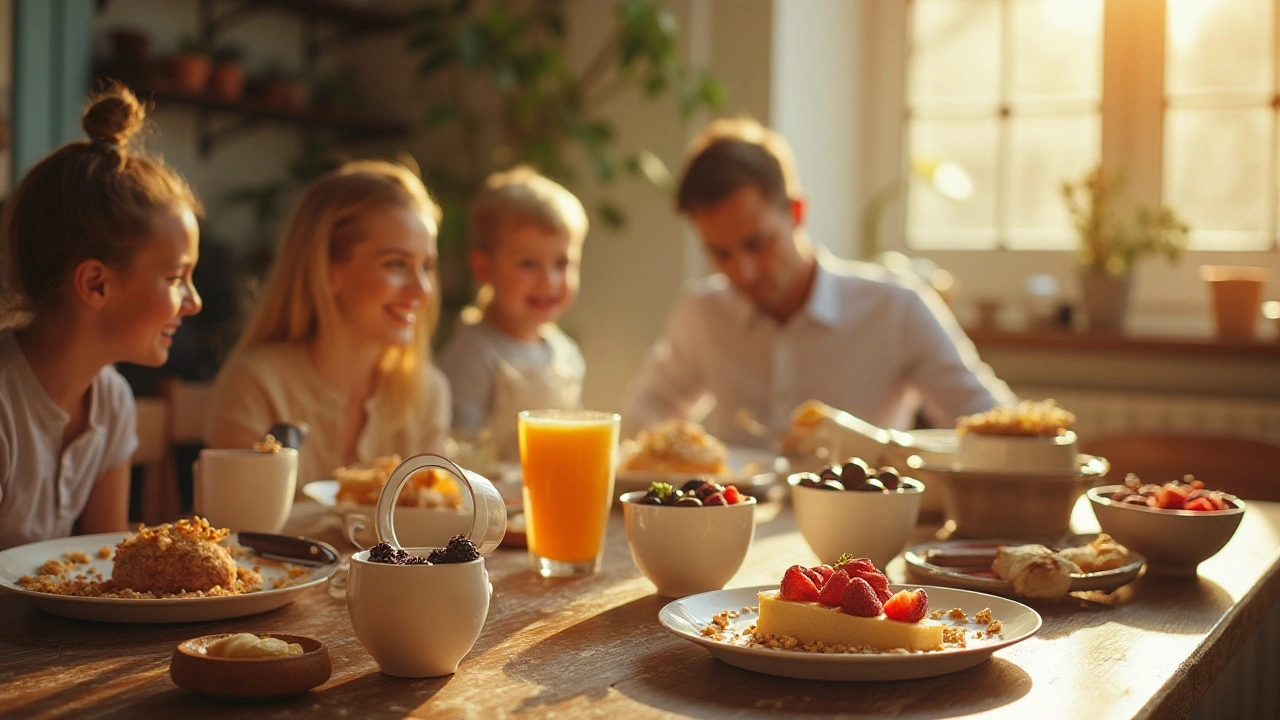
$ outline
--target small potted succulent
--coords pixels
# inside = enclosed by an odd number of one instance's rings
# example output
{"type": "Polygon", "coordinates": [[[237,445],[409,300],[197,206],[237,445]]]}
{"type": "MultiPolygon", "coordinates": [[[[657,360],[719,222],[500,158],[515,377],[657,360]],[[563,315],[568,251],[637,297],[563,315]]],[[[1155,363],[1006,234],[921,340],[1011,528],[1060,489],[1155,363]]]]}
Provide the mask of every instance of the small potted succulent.
{"type": "Polygon", "coordinates": [[[1078,259],[1081,265],[1081,289],[1091,331],[1122,332],[1127,313],[1133,267],[1147,256],[1162,256],[1174,264],[1181,258],[1187,247],[1189,227],[1168,208],[1125,207],[1119,195],[1121,180],[1118,174],[1110,173],[1099,166],[1077,181],[1062,183],[1062,194],[1080,240],[1078,259]]]}
{"type": "Polygon", "coordinates": [[[239,101],[243,95],[246,79],[246,74],[243,62],[244,56],[243,48],[236,45],[219,46],[213,53],[212,86],[214,91],[220,98],[231,101],[239,101]]]}
{"type": "Polygon", "coordinates": [[[207,89],[213,66],[210,45],[205,39],[189,34],[180,39],[177,51],[172,59],[172,71],[176,85],[183,91],[192,94],[203,94],[207,89]]]}

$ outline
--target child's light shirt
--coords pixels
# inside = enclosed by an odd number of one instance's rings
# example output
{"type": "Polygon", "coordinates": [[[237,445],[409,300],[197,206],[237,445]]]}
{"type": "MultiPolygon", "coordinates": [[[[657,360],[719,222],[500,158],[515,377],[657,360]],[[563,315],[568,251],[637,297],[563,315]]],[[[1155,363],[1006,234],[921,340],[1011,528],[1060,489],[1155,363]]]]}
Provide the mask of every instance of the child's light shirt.
{"type": "Polygon", "coordinates": [[[100,475],[129,461],[137,447],[136,410],[131,387],[111,365],[103,368],[91,382],[87,429],[63,449],[62,433],[70,419],[68,413],[54,403],[40,383],[10,329],[0,332],[0,549],[70,535],[100,475]]]}
{"type": "Polygon", "coordinates": [[[472,432],[487,428],[492,435],[497,461],[519,462],[517,415],[522,410],[579,408],[581,404],[585,362],[578,345],[555,324],[546,323],[539,330],[540,342],[522,342],[482,320],[471,325],[459,325],[448,345],[441,354],[438,363],[450,381],[452,391],[454,428],[472,432]]]}

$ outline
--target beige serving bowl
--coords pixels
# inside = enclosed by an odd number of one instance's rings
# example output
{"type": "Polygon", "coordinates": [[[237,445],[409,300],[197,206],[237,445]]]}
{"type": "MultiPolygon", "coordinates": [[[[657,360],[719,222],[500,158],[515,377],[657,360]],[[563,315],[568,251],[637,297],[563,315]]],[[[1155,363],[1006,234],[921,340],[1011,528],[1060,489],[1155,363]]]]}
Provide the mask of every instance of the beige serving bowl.
{"type": "Polygon", "coordinates": [[[326,645],[320,640],[307,636],[276,633],[255,633],[262,637],[274,637],[289,643],[298,643],[303,649],[303,654],[265,658],[228,658],[208,655],[205,651],[208,645],[233,633],[220,633],[193,638],[180,643],[173,652],[170,664],[170,676],[175,684],[205,696],[236,701],[263,701],[281,699],[300,694],[327,681],[332,673],[331,659],[326,645]]]}
{"type": "Polygon", "coordinates": [[[1148,572],[1167,575],[1195,575],[1199,564],[1219,552],[1236,532],[1245,511],[1245,503],[1236,497],[1223,493],[1223,498],[1233,507],[1218,511],[1167,510],[1113,501],[1109,497],[1123,486],[1117,485],[1095,487],[1086,494],[1102,530],[1110,535],[1119,543],[1137,551],[1147,558],[1148,572]]]}

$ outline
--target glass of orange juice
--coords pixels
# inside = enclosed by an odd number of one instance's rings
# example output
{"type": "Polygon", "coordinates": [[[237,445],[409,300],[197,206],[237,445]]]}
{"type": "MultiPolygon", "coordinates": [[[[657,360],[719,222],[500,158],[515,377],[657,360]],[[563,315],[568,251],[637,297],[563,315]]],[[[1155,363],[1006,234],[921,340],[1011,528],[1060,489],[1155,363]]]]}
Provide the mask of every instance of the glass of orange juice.
{"type": "Polygon", "coordinates": [[[614,413],[570,409],[523,411],[517,416],[528,551],[532,568],[544,577],[563,577],[593,574],[599,570],[607,521],[612,501],[620,416],[614,413]]]}

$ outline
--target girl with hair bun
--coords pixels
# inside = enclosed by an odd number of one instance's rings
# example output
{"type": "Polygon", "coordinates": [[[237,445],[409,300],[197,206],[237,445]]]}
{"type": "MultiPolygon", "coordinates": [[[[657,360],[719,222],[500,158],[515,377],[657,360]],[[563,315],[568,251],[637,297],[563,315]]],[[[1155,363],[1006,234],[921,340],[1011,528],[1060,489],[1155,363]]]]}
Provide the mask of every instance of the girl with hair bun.
{"type": "Polygon", "coordinates": [[[203,209],[186,182],[161,162],[129,151],[129,140],[143,127],[146,111],[130,91],[114,83],[93,96],[81,122],[89,140],[69,143],[46,156],[28,172],[6,202],[0,224],[0,442],[0,549],[71,534],[126,530],[131,458],[137,446],[135,402],[128,384],[111,366],[118,361],[158,367],[167,361],[173,335],[185,317],[199,312],[202,303],[191,281],[198,254],[198,218],[203,209]]]}
{"type": "Polygon", "coordinates": [[[306,424],[310,430],[299,451],[298,483],[332,477],[336,468],[354,463],[371,464],[381,456],[440,452],[450,427],[450,394],[444,375],[431,363],[430,340],[438,318],[437,233],[440,211],[415,173],[401,165],[380,161],[348,162],[312,183],[305,191],[288,222],[261,297],[241,339],[215,381],[204,436],[208,447],[246,447],[276,423],[306,424]]]}

